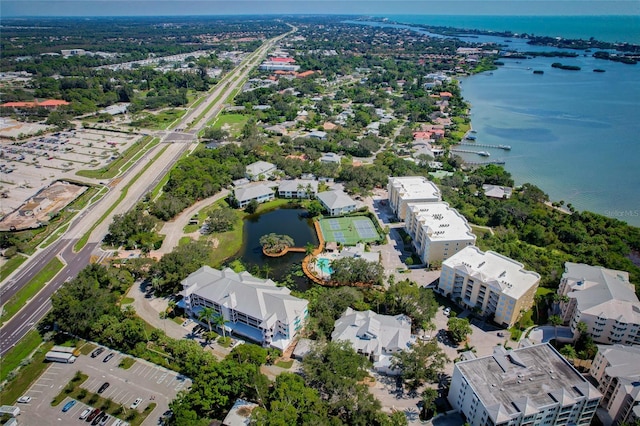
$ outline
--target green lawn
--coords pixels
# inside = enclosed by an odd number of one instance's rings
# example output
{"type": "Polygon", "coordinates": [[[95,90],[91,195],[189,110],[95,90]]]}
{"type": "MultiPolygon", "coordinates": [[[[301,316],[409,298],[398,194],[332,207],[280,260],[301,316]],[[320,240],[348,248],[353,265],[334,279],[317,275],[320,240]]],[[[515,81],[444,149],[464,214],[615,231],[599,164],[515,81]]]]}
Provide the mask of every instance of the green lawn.
{"type": "Polygon", "coordinates": [[[119,368],[126,369],[124,370],[131,368],[135,363],[135,359],[133,358],[128,357],[124,357],[119,364],[119,368]]]}
{"type": "Polygon", "coordinates": [[[221,128],[226,125],[230,127],[228,130],[229,134],[233,137],[237,137],[241,134],[243,126],[245,125],[248,120],[250,116],[241,114],[232,114],[222,114],[218,116],[215,120],[213,124],[213,128],[217,129],[221,128]]]}
{"type": "Polygon", "coordinates": [[[19,341],[14,348],[9,351],[4,357],[0,359],[0,382],[6,380],[9,373],[17,368],[20,364],[22,360],[28,357],[30,353],[34,351],[42,342],[42,338],[37,331],[31,330],[26,334],[24,338],[19,341]]]}
{"type": "MultiPolygon", "coordinates": [[[[8,404],[12,403],[25,393],[31,384],[42,374],[49,364],[45,363],[44,359],[46,352],[50,350],[53,345],[53,342],[47,342],[39,348],[33,357],[30,363],[22,367],[17,377],[7,383],[0,393],[0,400],[4,404],[8,404]]],[[[36,337],[29,334],[18,343],[15,348],[8,352],[2,360],[1,369],[4,378],[6,368],[7,374],[11,371],[10,364],[20,363],[25,356],[37,349],[41,339],[38,333],[34,332],[36,337]]]]}
{"type": "Polygon", "coordinates": [[[0,318],[2,322],[7,321],[21,309],[26,304],[28,300],[35,296],[42,288],[45,284],[51,280],[64,266],[61,261],[54,257],[30,282],[11,298],[6,301],[0,318]]]}
{"type": "Polygon", "coordinates": [[[290,360],[286,361],[277,361],[275,364],[275,366],[286,369],[290,369],[293,364],[293,360],[290,360]]]}
{"type": "Polygon", "coordinates": [[[0,281],[3,281],[16,269],[25,261],[28,259],[20,254],[17,254],[7,261],[0,269],[0,281]]]}

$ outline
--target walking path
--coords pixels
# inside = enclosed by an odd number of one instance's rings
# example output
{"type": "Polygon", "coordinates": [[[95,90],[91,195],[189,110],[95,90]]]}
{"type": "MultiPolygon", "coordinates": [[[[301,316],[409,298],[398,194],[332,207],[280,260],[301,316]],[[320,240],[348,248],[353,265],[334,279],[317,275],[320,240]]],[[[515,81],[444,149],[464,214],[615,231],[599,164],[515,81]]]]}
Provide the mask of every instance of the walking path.
{"type": "Polygon", "coordinates": [[[213,196],[197,202],[181,212],[178,216],[171,221],[165,223],[160,233],[161,234],[165,235],[162,245],[159,249],[153,252],[154,255],[158,255],[159,257],[170,252],[176,247],[177,247],[180,239],[185,235],[184,230],[185,227],[194,214],[220,200],[227,197],[230,193],[228,189],[224,189],[213,196]]]}

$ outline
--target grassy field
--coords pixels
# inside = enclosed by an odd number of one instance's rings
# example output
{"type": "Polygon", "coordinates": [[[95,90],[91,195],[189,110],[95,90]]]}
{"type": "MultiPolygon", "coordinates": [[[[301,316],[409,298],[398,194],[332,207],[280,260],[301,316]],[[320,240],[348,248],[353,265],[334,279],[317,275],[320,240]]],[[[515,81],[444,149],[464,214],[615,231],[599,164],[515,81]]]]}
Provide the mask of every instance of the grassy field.
{"type": "Polygon", "coordinates": [[[53,345],[52,341],[38,347],[42,341],[40,335],[34,331],[29,333],[10,351],[5,356],[1,361],[1,370],[3,378],[13,370],[12,365],[18,366],[24,358],[38,348],[30,363],[22,367],[17,377],[9,382],[0,393],[0,400],[4,404],[11,404],[24,394],[29,387],[44,371],[49,366],[44,361],[45,354],[53,345]]]}
{"type": "Polygon", "coordinates": [[[30,282],[11,298],[5,302],[0,320],[3,322],[7,321],[14,315],[26,304],[28,300],[35,296],[45,284],[51,280],[64,266],[61,261],[54,257],[30,282]]]}
{"type": "Polygon", "coordinates": [[[374,225],[368,217],[361,216],[355,217],[343,217],[320,220],[320,227],[325,241],[330,242],[337,242],[348,245],[354,245],[360,242],[370,242],[377,241],[380,237],[374,225]],[[371,236],[365,232],[361,235],[357,227],[368,228],[368,232],[372,232],[376,235],[371,236]]]}
{"type": "MultiPolygon", "coordinates": [[[[242,245],[243,222],[244,212],[235,209],[236,219],[233,230],[221,233],[215,233],[210,235],[218,241],[217,248],[210,251],[209,264],[215,267],[220,267],[224,261],[237,253],[240,249],[242,245]]],[[[214,206],[223,206],[227,205],[224,200],[220,200],[214,206]]]]}
{"type": "Polygon", "coordinates": [[[42,338],[37,331],[33,330],[26,334],[24,338],[17,343],[15,347],[8,352],[0,361],[0,382],[6,380],[9,373],[16,369],[20,364],[23,359],[27,358],[29,354],[35,350],[42,342],[42,338]]]}
{"type": "Polygon", "coordinates": [[[173,108],[161,111],[156,114],[146,113],[142,115],[142,113],[136,120],[131,122],[130,125],[134,127],[145,128],[155,130],[166,130],[173,123],[180,119],[186,113],[186,109],[178,109],[173,108]]]}
{"type": "Polygon", "coordinates": [[[131,368],[135,363],[135,359],[133,358],[128,357],[124,357],[120,362],[118,366],[118,367],[126,370],[127,369],[131,368]]]}
{"type": "Polygon", "coordinates": [[[0,281],[4,281],[12,272],[20,266],[23,262],[27,260],[27,258],[19,254],[17,254],[7,261],[0,269],[0,281]]]}
{"type": "Polygon", "coordinates": [[[241,135],[242,129],[248,120],[250,116],[241,114],[220,114],[214,121],[212,127],[215,129],[219,129],[224,126],[232,137],[238,137],[241,135]],[[229,127],[227,130],[227,124],[229,127]]]}

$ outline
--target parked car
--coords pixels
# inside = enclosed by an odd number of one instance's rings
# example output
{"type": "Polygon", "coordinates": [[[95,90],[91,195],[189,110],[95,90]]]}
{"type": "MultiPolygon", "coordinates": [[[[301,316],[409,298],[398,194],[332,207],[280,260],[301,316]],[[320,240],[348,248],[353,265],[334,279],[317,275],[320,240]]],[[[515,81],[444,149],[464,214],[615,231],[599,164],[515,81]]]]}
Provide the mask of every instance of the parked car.
{"type": "Polygon", "coordinates": [[[91,357],[94,358],[98,357],[105,349],[100,347],[100,348],[95,349],[91,354],[91,357]]]}
{"type": "Polygon", "coordinates": [[[122,426],[122,422],[124,422],[120,419],[116,419],[116,421],[110,426],[122,426]]]}
{"type": "Polygon", "coordinates": [[[83,420],[87,418],[92,411],[92,409],[90,408],[85,408],[87,409],[83,410],[79,417],[79,419],[83,420]]]}
{"type": "Polygon", "coordinates": [[[451,312],[451,309],[448,307],[446,307],[443,312],[445,314],[443,315],[449,316],[451,312]]]}
{"type": "Polygon", "coordinates": [[[142,401],[142,398],[138,398],[131,404],[130,408],[132,409],[136,409],[139,406],[142,401]]]}
{"type": "Polygon", "coordinates": [[[99,426],[105,426],[107,423],[111,418],[109,415],[105,414],[102,418],[99,423],[99,426]]]}
{"type": "Polygon", "coordinates": [[[497,335],[499,337],[503,337],[505,336],[503,332],[498,332],[497,335]]]}
{"type": "Polygon", "coordinates": [[[86,422],[90,422],[92,421],[100,414],[101,410],[97,408],[93,410],[85,420],[86,422]]]}
{"type": "Polygon", "coordinates": [[[112,352],[108,354],[103,360],[103,362],[107,362],[115,356],[115,353],[112,352]]]}
{"type": "Polygon", "coordinates": [[[94,426],[98,425],[102,418],[106,416],[106,413],[102,412],[100,412],[93,420],[91,423],[92,426],[94,426]]]}
{"type": "Polygon", "coordinates": [[[70,410],[76,403],[76,400],[71,400],[64,405],[62,409],[62,412],[66,412],[70,410]]]}
{"type": "Polygon", "coordinates": [[[110,383],[109,382],[105,382],[98,390],[97,392],[98,394],[102,394],[110,385],[110,383]]]}
{"type": "Polygon", "coordinates": [[[29,403],[33,397],[29,396],[24,395],[26,396],[22,396],[16,401],[19,403],[29,403]]]}

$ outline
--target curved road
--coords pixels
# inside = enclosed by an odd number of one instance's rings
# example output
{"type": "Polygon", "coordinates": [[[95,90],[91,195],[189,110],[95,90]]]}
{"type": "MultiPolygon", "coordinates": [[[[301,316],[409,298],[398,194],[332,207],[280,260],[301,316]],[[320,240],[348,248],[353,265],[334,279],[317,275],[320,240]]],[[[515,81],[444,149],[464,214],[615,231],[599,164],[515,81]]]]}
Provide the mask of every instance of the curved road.
{"type": "Polygon", "coordinates": [[[50,260],[57,256],[65,262],[65,267],[32,299],[28,301],[22,309],[0,328],[0,357],[5,355],[48,311],[51,305],[50,298],[65,281],[76,276],[80,270],[90,263],[91,258],[107,231],[113,215],[127,211],[134,205],[162,179],[180,157],[190,146],[199,130],[222,109],[223,103],[232,92],[241,85],[251,70],[260,63],[269,50],[281,39],[298,29],[292,26],[292,31],[268,40],[254,52],[247,56],[244,61],[207,95],[207,99],[198,106],[195,111],[189,113],[174,127],[186,128],[191,117],[200,115],[207,105],[218,99],[210,109],[198,122],[199,126],[188,132],[165,132],[162,136],[162,143],[150,151],[122,176],[114,187],[96,203],[85,208],[72,222],[65,234],[51,246],[32,255],[18,272],[2,285],[0,292],[0,300],[7,300],[29,283],[50,260]],[[114,204],[118,204],[116,208],[93,230],[89,241],[80,252],[74,252],[73,248],[79,238],[97,222],[108,207],[114,204]],[[167,145],[167,149],[155,160],[154,166],[144,170],[144,165],[167,145]],[[135,182],[131,183],[123,200],[118,202],[123,190],[138,173],[142,173],[135,182]]]}

